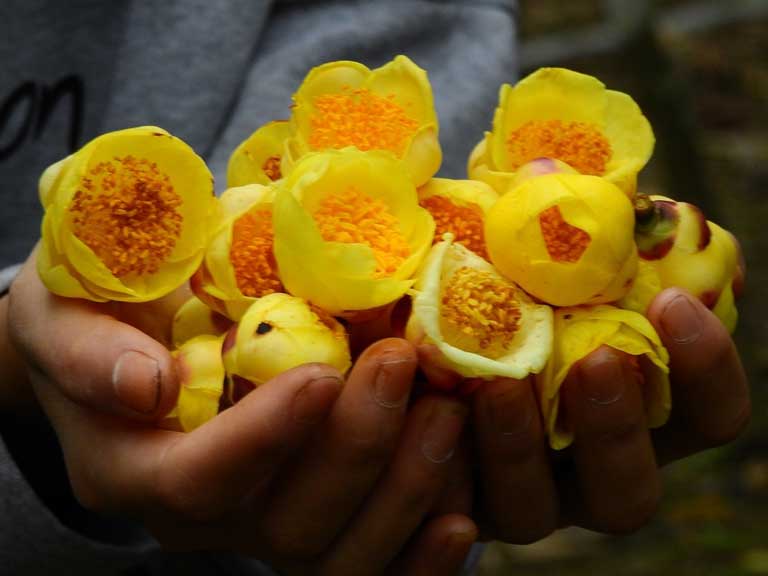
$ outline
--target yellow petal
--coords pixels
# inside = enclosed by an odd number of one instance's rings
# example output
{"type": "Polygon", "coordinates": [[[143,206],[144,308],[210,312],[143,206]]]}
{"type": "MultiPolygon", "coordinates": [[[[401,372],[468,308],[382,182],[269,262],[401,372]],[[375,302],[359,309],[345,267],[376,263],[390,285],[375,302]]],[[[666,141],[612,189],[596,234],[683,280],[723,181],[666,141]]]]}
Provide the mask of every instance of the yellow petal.
{"type": "Polygon", "coordinates": [[[465,377],[506,377],[519,379],[543,369],[550,354],[552,343],[552,310],[547,306],[535,304],[523,291],[501,277],[489,263],[459,244],[454,244],[450,234],[446,234],[446,239],[433,247],[419,274],[412,295],[412,312],[406,328],[406,338],[416,344],[434,344],[442,354],[444,366],[465,377]],[[454,299],[451,295],[452,282],[463,275],[495,286],[476,293],[463,284],[461,289],[470,292],[466,298],[456,295],[462,306],[453,311],[454,299]],[[510,292],[510,298],[503,302],[496,301],[503,292],[510,292]],[[461,314],[460,328],[452,316],[457,312],[461,314]],[[474,327],[465,322],[465,316],[476,321],[474,327]],[[486,334],[486,326],[498,326],[486,334]],[[487,301],[493,303],[490,307],[483,304],[487,301]],[[496,313],[503,307],[505,314],[496,313]]]}
{"type": "Polygon", "coordinates": [[[634,213],[631,201],[615,186],[600,177],[564,173],[545,175],[527,180],[500,198],[486,216],[485,237],[491,260],[502,274],[542,301],[559,306],[609,302],[619,299],[629,290],[636,271],[637,252],[634,243],[634,213]]]}
{"type": "Polygon", "coordinates": [[[291,133],[291,127],[289,121],[273,121],[259,128],[237,147],[230,157],[227,170],[227,184],[228,188],[243,186],[249,184],[258,184],[267,185],[283,176],[280,166],[285,144],[291,133]]]}
{"type": "Polygon", "coordinates": [[[66,160],[59,168],[53,167],[41,178],[41,199],[45,205],[52,244],[64,260],[68,269],[99,299],[146,301],[165,295],[184,283],[199,265],[208,235],[208,228],[217,220],[217,207],[210,173],[202,160],[184,143],[157,127],[140,127],[105,134],[93,140],[66,160]]]}
{"type": "Polygon", "coordinates": [[[562,308],[555,311],[553,353],[546,368],[537,379],[542,409],[546,421],[551,447],[561,450],[573,441],[573,433],[567,420],[559,413],[559,395],[561,386],[574,364],[601,346],[605,345],[633,356],[644,356],[653,364],[645,371],[644,394],[646,401],[646,414],[649,427],[659,427],[667,421],[671,406],[671,395],[668,374],[669,356],[655,330],[648,320],[638,313],[605,305],[590,307],[562,308]]]}
{"type": "Polygon", "coordinates": [[[650,125],[634,101],[628,95],[608,90],[597,78],[560,68],[542,68],[522,80],[514,87],[507,85],[502,86],[490,136],[488,136],[484,154],[474,154],[470,166],[470,177],[483,179],[495,187],[499,193],[504,193],[505,180],[499,174],[515,172],[520,164],[510,154],[510,136],[526,130],[524,163],[538,157],[551,157],[565,161],[585,173],[602,176],[621,188],[629,197],[634,194],[637,174],[647,162],[653,150],[654,140],[650,125]],[[557,138],[579,138],[578,146],[555,146],[557,138]],[[554,131],[555,138],[535,139],[538,128],[554,131]],[[572,158],[553,154],[577,155],[572,158]],[[590,169],[581,169],[580,164],[590,169]]]}
{"type": "Polygon", "coordinates": [[[243,316],[225,346],[224,357],[225,366],[228,376],[239,376],[257,386],[292,368],[309,362],[319,362],[331,365],[343,374],[352,366],[346,333],[342,325],[330,316],[310,307],[304,300],[287,294],[275,293],[259,298],[243,316]]]}
{"type": "MultiPolygon", "coordinates": [[[[334,314],[350,310],[363,310],[385,305],[401,297],[412,284],[412,276],[429,248],[434,230],[434,223],[428,212],[419,206],[416,191],[403,165],[389,154],[377,152],[363,152],[351,148],[314,154],[302,159],[278,188],[274,211],[275,252],[281,279],[289,292],[301,297],[334,314]],[[340,194],[352,194],[356,201],[378,206],[376,213],[360,212],[363,222],[345,220],[329,230],[342,239],[342,228],[347,227],[351,240],[325,240],[315,219],[315,214],[325,202],[337,202],[340,194]],[[380,256],[396,267],[392,270],[379,270],[376,250],[382,250],[380,256]],[[396,242],[398,249],[407,249],[407,255],[390,253],[392,242],[396,242]],[[373,226],[390,226],[381,237],[373,226]]],[[[350,211],[344,218],[355,218],[350,211]]],[[[350,205],[350,210],[358,210],[356,206],[350,205]]]]}
{"type": "Polygon", "coordinates": [[[225,375],[221,352],[223,337],[203,335],[195,338],[183,344],[173,355],[176,360],[181,386],[174,413],[184,431],[188,433],[215,417],[218,412],[220,398],[222,394],[225,375]]]}
{"type": "Polygon", "coordinates": [[[426,72],[404,56],[397,56],[394,60],[372,71],[360,63],[346,61],[332,62],[312,69],[294,96],[295,105],[291,119],[293,136],[286,141],[283,165],[288,173],[299,159],[310,152],[354,146],[362,150],[384,150],[404,160],[416,185],[424,184],[439,168],[442,158],[438,135],[438,122],[434,107],[432,92],[426,72]]]}

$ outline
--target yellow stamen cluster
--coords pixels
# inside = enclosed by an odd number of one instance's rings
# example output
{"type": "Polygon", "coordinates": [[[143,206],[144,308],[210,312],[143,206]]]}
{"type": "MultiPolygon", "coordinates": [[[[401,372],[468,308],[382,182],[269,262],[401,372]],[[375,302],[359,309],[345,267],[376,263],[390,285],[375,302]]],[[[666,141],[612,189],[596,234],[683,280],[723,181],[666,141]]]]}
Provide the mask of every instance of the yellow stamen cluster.
{"type": "Polygon", "coordinates": [[[311,119],[311,129],[309,139],[310,146],[316,150],[332,148],[336,149],[353,146],[361,150],[388,150],[398,155],[402,153],[408,139],[414,134],[418,127],[418,122],[410,117],[396,101],[394,95],[380,96],[367,89],[352,90],[347,88],[340,93],[320,95],[313,100],[314,113],[311,119]]]}
{"type": "Polygon", "coordinates": [[[509,155],[510,169],[516,169],[531,161],[541,157],[553,158],[565,162],[582,174],[601,176],[605,174],[607,163],[610,159],[612,152],[609,141],[597,126],[583,122],[566,122],[558,120],[529,121],[510,133],[507,139],[507,147],[509,155]]]}
{"type": "Polygon", "coordinates": [[[476,340],[481,349],[487,349],[494,343],[494,348],[505,349],[513,339],[518,330],[521,317],[520,303],[517,299],[514,287],[488,272],[468,267],[462,267],[457,270],[446,283],[441,300],[441,318],[446,321],[459,332],[476,340]]]}
{"type": "Polygon", "coordinates": [[[579,260],[591,241],[591,237],[587,232],[569,224],[562,217],[559,207],[555,205],[543,211],[539,216],[540,228],[549,254],[552,259],[559,262],[575,263],[579,260]]]}
{"type": "Polygon", "coordinates": [[[174,189],[169,177],[158,169],[156,163],[129,155],[97,164],[92,167],[82,179],[69,207],[74,234],[93,251],[115,277],[133,275],[154,274],[171,254],[181,233],[183,216],[178,212],[183,200],[174,189]]]}
{"type": "Polygon", "coordinates": [[[229,255],[230,261],[234,269],[238,288],[244,296],[261,297],[271,293],[283,291],[283,287],[278,275],[273,249],[274,234],[271,211],[266,209],[251,211],[238,218],[233,225],[231,246],[229,255]]]}
{"type": "Polygon", "coordinates": [[[410,246],[401,231],[397,220],[383,201],[373,198],[350,186],[344,191],[334,194],[330,194],[323,198],[313,215],[323,239],[328,242],[357,243],[365,244],[373,250],[377,265],[375,274],[378,278],[393,275],[410,254],[410,246]]]}
{"type": "Polygon", "coordinates": [[[434,243],[440,242],[444,233],[449,232],[454,235],[454,241],[473,251],[484,259],[488,260],[484,236],[483,212],[477,204],[471,203],[463,205],[456,204],[447,197],[435,195],[422,200],[420,204],[431,213],[436,225],[434,243]]]}
{"type": "Polygon", "coordinates": [[[281,156],[278,155],[274,155],[267,158],[264,162],[262,166],[263,171],[272,182],[278,180],[282,177],[281,168],[281,156]]]}

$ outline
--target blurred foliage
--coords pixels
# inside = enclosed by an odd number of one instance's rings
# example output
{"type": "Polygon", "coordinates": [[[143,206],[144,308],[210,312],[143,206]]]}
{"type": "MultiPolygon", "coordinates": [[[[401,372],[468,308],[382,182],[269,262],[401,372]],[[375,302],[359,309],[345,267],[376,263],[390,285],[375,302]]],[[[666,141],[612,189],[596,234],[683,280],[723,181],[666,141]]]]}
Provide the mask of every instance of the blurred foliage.
{"type": "MultiPolygon", "coordinates": [[[[577,529],[562,530],[542,542],[529,546],[490,545],[481,563],[479,575],[554,576],[610,575],[743,576],[768,573],[768,389],[768,304],[759,289],[768,279],[768,115],[768,13],[763,17],[711,26],[694,32],[659,27],[657,17],[614,53],[550,63],[595,75],[612,88],[628,92],[639,102],[656,130],[657,146],[654,158],[640,178],[641,189],[695,202],[706,209],[707,216],[731,230],[740,239],[748,265],[747,290],[740,304],[741,318],[735,337],[752,384],[754,408],[751,428],[734,444],[675,463],[665,469],[665,495],[658,515],[647,527],[630,536],[608,537],[577,529]]],[[[522,41],[597,23],[605,16],[602,1],[521,0],[521,31],[522,41]]],[[[656,1],[656,16],[668,8],[707,3],[690,0],[656,1]]]]}

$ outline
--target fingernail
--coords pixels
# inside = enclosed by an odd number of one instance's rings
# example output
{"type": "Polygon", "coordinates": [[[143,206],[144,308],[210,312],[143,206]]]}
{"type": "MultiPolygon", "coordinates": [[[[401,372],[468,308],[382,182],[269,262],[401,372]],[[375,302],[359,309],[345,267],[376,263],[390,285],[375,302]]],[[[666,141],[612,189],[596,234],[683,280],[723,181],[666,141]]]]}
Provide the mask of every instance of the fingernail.
{"type": "Polygon", "coordinates": [[[338,377],[329,375],[314,379],[298,391],[293,403],[293,416],[296,421],[305,424],[313,424],[327,416],[329,407],[338,396],[342,387],[342,380],[338,377]]]}
{"type": "Polygon", "coordinates": [[[591,402],[600,405],[608,405],[616,402],[623,397],[625,386],[625,375],[622,360],[617,353],[606,350],[600,350],[590,356],[579,365],[579,376],[582,389],[591,402]]]}
{"type": "Polygon", "coordinates": [[[161,394],[161,371],[157,360],[140,351],[131,350],[121,353],[114,366],[112,376],[113,389],[118,400],[126,407],[133,411],[145,414],[153,413],[157,408],[161,394]]]}
{"type": "Polygon", "coordinates": [[[386,408],[394,408],[402,406],[406,403],[411,389],[411,380],[408,378],[397,377],[401,367],[409,361],[408,359],[400,358],[385,360],[380,361],[375,378],[373,392],[374,398],[379,405],[386,408]]]}
{"type": "Polygon", "coordinates": [[[676,342],[682,344],[692,343],[698,340],[702,332],[702,324],[699,312],[690,300],[690,297],[680,294],[672,299],[664,308],[661,317],[661,324],[664,332],[672,338],[676,342]]]}
{"type": "Polygon", "coordinates": [[[453,456],[463,425],[466,409],[463,405],[456,402],[444,401],[436,401],[422,435],[422,453],[428,461],[438,464],[445,463],[453,456]]]}
{"type": "Polygon", "coordinates": [[[518,436],[529,429],[533,419],[533,413],[525,391],[525,390],[508,391],[488,398],[489,417],[492,428],[498,434],[504,436],[518,436]]]}
{"type": "Polygon", "coordinates": [[[478,536],[477,529],[459,530],[451,533],[449,537],[449,546],[452,548],[458,548],[460,550],[473,544],[476,540],[478,536]]]}

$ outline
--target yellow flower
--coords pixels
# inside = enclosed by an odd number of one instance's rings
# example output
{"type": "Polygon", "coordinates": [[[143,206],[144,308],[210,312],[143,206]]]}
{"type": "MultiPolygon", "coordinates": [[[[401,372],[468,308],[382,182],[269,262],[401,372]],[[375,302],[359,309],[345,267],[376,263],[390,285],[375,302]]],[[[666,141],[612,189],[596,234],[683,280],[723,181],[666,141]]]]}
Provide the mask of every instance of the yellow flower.
{"type": "Polygon", "coordinates": [[[294,136],[288,140],[283,166],[287,174],[296,161],[309,152],[355,147],[361,150],[384,150],[405,161],[415,185],[422,185],[437,172],[442,160],[442,154],[438,139],[438,123],[434,107],[432,92],[426,72],[404,56],[397,56],[394,60],[372,71],[360,63],[349,61],[330,62],[311,70],[294,96],[292,122],[294,136]]]}
{"type": "Polygon", "coordinates": [[[433,247],[420,272],[412,294],[412,311],[406,329],[406,338],[416,345],[434,344],[442,354],[441,365],[465,377],[474,378],[510,377],[519,379],[542,370],[550,354],[552,343],[552,311],[548,306],[535,304],[519,287],[504,278],[487,262],[463,246],[452,242],[451,234],[446,234],[446,239],[433,247]]]}
{"type": "Polygon", "coordinates": [[[225,340],[223,348],[224,365],[230,385],[230,395],[235,394],[234,402],[242,393],[241,387],[252,388],[260,385],[283,372],[306,363],[319,362],[331,365],[344,374],[351,365],[347,335],[342,325],[327,313],[312,307],[302,299],[287,294],[275,293],[259,298],[248,310],[237,325],[230,330],[225,340]]]}
{"type": "Polygon", "coordinates": [[[186,432],[193,430],[217,415],[219,408],[219,402],[223,391],[225,376],[224,366],[221,354],[223,336],[200,335],[185,343],[173,352],[180,383],[179,395],[176,406],[165,418],[165,425],[169,426],[177,421],[181,429],[186,432]]]}
{"type": "Polygon", "coordinates": [[[637,268],[637,253],[634,241],[634,210],[631,202],[617,187],[606,180],[595,176],[562,173],[539,176],[525,181],[500,198],[487,215],[485,233],[487,246],[492,262],[501,273],[541,301],[558,306],[605,303],[617,300],[628,292],[637,268]]]}
{"type": "Polygon", "coordinates": [[[464,246],[484,258],[488,259],[484,235],[484,223],[485,215],[498,198],[496,192],[485,183],[471,180],[458,180],[439,178],[432,178],[426,185],[419,189],[420,204],[430,212],[436,223],[435,242],[439,242],[444,233],[452,233],[455,242],[464,246]]]}
{"type": "Polygon", "coordinates": [[[213,235],[201,266],[192,278],[190,284],[195,294],[211,308],[233,320],[237,321],[256,299],[271,293],[284,291],[278,272],[273,249],[273,227],[272,220],[274,193],[272,188],[254,184],[229,189],[222,194],[220,201],[223,216],[221,224],[213,235]]]}
{"type": "Polygon", "coordinates": [[[700,209],[689,203],[677,202],[663,196],[637,197],[636,204],[640,209],[635,236],[640,258],[638,273],[631,290],[619,303],[621,307],[637,311],[644,314],[654,297],[662,290],[669,287],[679,287],[688,290],[714,312],[730,332],[735,331],[738,315],[734,299],[733,282],[737,274],[738,258],[737,246],[731,234],[713,222],[707,221],[700,209]]]}
{"type": "Polygon", "coordinates": [[[114,300],[139,302],[156,299],[176,289],[188,279],[199,265],[217,209],[211,175],[202,159],[186,144],[157,127],[140,127],[105,134],[93,140],[73,155],[49,168],[40,180],[40,195],[45,211],[42,229],[42,240],[37,263],[40,277],[49,290],[59,295],[99,301],[114,300]]]}
{"type": "Polygon", "coordinates": [[[230,157],[227,170],[227,186],[231,188],[251,184],[260,184],[267,185],[274,181],[279,180],[282,176],[281,165],[285,141],[290,136],[290,125],[288,121],[273,121],[259,128],[237,147],[230,157]]]}
{"type": "Polygon", "coordinates": [[[671,407],[671,398],[668,363],[669,357],[655,330],[648,320],[638,313],[605,305],[592,307],[556,309],[554,317],[554,342],[552,355],[545,369],[537,378],[541,407],[551,445],[555,450],[567,447],[573,441],[573,432],[565,415],[559,411],[559,391],[572,366],[600,346],[605,345],[633,356],[641,357],[638,368],[642,370],[647,423],[653,429],[666,423],[671,407]]]}
{"type": "Polygon", "coordinates": [[[415,271],[431,245],[435,224],[428,211],[419,206],[416,190],[403,164],[388,153],[362,152],[353,148],[306,156],[277,187],[275,202],[274,225],[274,248],[281,279],[288,292],[301,297],[335,315],[350,311],[369,310],[397,300],[411,287],[415,271]]]}
{"type": "Polygon", "coordinates": [[[604,177],[632,196],[636,187],[636,177],[653,153],[654,138],[650,125],[635,102],[626,94],[609,90],[596,78],[561,68],[542,68],[522,80],[513,87],[507,84],[501,86],[499,104],[494,115],[493,128],[478,145],[470,156],[468,168],[470,177],[488,182],[500,193],[504,193],[518,168],[536,158],[547,157],[563,161],[581,173],[604,177]]]}
{"type": "Polygon", "coordinates": [[[186,301],[176,312],[173,319],[171,334],[171,341],[176,348],[180,347],[186,342],[196,337],[205,335],[216,336],[224,335],[231,326],[231,321],[209,307],[199,299],[193,296],[186,301]]]}

